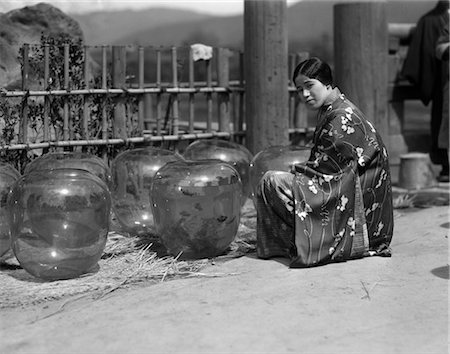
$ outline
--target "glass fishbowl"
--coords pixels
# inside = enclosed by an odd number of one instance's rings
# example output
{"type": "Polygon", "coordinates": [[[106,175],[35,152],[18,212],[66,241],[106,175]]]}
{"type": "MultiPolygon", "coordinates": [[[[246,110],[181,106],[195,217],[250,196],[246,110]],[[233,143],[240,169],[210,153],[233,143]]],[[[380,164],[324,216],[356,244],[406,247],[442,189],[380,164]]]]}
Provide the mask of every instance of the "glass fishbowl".
{"type": "Polygon", "coordinates": [[[260,180],[265,173],[270,170],[287,171],[291,170],[292,165],[307,161],[310,155],[311,149],[310,147],[290,145],[288,146],[271,146],[257,153],[252,160],[249,166],[249,171],[251,191],[251,196],[253,201],[257,186],[260,180]]]}
{"type": "Polygon", "coordinates": [[[242,193],[242,197],[241,206],[243,206],[250,195],[251,191],[249,173],[249,165],[253,157],[252,153],[243,145],[230,141],[218,139],[214,139],[210,140],[198,140],[190,144],[185,150],[183,154],[185,159],[193,160],[214,159],[219,159],[232,165],[238,172],[240,176],[243,190],[242,193]]]}
{"type": "Polygon", "coordinates": [[[111,163],[112,182],[111,191],[113,211],[122,229],[132,235],[139,235],[154,232],[154,225],[150,192],[152,182],[154,176],[158,170],[168,162],[173,161],[183,160],[182,156],[176,152],[159,148],[149,147],[144,147],[125,151],[119,154],[111,163]]]}
{"type": "Polygon", "coordinates": [[[11,243],[10,230],[8,216],[8,207],[7,202],[8,196],[15,182],[20,178],[20,174],[12,165],[5,163],[0,163],[0,258],[6,255],[11,248],[11,243]]]}
{"type": "Polygon", "coordinates": [[[63,168],[52,170],[36,170],[24,175],[15,183],[8,200],[10,226],[13,252],[22,267],[31,274],[41,279],[52,280],[75,278],[83,274],[92,272],[98,269],[98,262],[105,248],[110,223],[111,201],[109,190],[105,183],[98,177],[84,170],[68,168],[63,168]]]}
{"type": "Polygon", "coordinates": [[[240,220],[242,189],[239,173],[229,164],[220,160],[208,160],[190,161],[171,161],[161,168],[155,175],[151,190],[153,201],[153,212],[157,233],[169,253],[182,259],[195,259],[215,257],[224,253],[236,236],[240,220]]]}
{"type": "Polygon", "coordinates": [[[97,156],[89,153],[79,152],[52,152],[40,156],[32,161],[25,167],[24,174],[27,174],[33,171],[38,170],[68,168],[72,168],[85,170],[95,175],[104,181],[107,185],[109,187],[111,183],[111,174],[107,163],[97,156]]]}

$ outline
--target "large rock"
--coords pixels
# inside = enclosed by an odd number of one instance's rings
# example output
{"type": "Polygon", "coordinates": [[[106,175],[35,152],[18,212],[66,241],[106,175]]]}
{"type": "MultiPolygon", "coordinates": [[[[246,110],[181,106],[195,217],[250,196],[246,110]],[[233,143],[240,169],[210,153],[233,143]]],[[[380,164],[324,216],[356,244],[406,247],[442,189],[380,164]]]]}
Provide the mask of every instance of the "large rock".
{"type": "Polygon", "coordinates": [[[36,44],[40,43],[41,34],[49,35],[66,34],[75,39],[83,39],[83,33],[78,22],[65,14],[57,8],[45,3],[40,3],[36,5],[10,11],[6,13],[0,13],[0,88],[14,88],[21,79],[21,70],[18,58],[20,49],[24,43],[36,44]]]}

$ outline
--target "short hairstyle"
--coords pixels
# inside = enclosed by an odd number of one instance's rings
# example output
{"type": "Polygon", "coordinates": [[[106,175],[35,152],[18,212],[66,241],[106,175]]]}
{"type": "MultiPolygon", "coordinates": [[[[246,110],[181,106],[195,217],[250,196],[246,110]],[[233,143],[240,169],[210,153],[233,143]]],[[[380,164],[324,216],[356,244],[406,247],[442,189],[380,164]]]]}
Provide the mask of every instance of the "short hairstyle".
{"type": "Polygon", "coordinates": [[[327,63],[316,57],[312,57],[305,60],[298,64],[294,71],[293,76],[293,83],[299,74],[303,75],[312,79],[318,80],[325,85],[333,85],[333,79],[331,69],[327,63]]]}

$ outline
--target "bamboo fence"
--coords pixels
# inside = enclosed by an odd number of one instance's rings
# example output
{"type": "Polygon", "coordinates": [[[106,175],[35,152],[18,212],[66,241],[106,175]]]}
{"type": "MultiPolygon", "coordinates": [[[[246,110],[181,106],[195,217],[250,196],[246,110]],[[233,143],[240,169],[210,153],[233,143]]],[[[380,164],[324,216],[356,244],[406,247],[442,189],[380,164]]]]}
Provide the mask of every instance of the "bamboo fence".
{"type": "MultiPolygon", "coordinates": [[[[194,61],[191,47],[177,47],[107,46],[97,47],[83,46],[83,78],[81,87],[74,87],[71,75],[74,71],[71,61],[71,48],[68,43],[58,50],[63,53],[62,67],[57,69],[64,74],[59,87],[49,85],[57,79],[50,73],[55,72],[50,54],[51,48],[49,44],[37,45],[24,44],[22,51],[22,81],[20,90],[0,90],[0,100],[21,99],[17,135],[13,140],[1,142],[0,150],[20,150],[143,143],[204,139],[215,137],[232,139],[241,143],[245,141],[245,87],[242,51],[225,48],[213,48],[213,58],[206,60],[194,61]],[[40,118],[42,134],[30,136],[30,106],[33,99],[43,100],[43,110],[40,118]],[[52,129],[50,108],[56,98],[63,99],[60,112],[62,124],[60,136],[55,136],[52,129]],[[29,61],[33,50],[41,50],[43,57],[40,73],[42,77],[32,79],[33,73],[29,61]],[[81,133],[75,136],[73,123],[75,118],[70,106],[75,96],[83,101],[77,120],[81,133]],[[101,110],[93,117],[91,107],[92,97],[98,97],[105,102],[101,110]],[[101,134],[93,135],[89,128],[91,119],[100,119],[101,134]],[[136,107],[132,115],[126,113],[130,111],[123,97],[136,99],[136,107]],[[97,66],[97,85],[93,85],[93,66],[97,66]],[[149,70],[156,75],[150,83],[147,78],[149,70]],[[153,67],[148,67],[148,56],[152,56],[153,67]],[[94,62],[92,52],[100,59],[94,62]],[[230,79],[231,71],[236,77],[230,79]],[[181,104],[185,106],[183,110],[179,109],[181,104]],[[133,132],[128,128],[133,124],[133,132]],[[134,65],[129,65],[130,58],[134,65]],[[36,82],[44,83],[36,86],[36,82]]],[[[305,138],[307,133],[312,133],[314,127],[308,127],[306,112],[297,97],[294,85],[289,81],[290,103],[290,134],[301,134],[305,138]]],[[[307,53],[291,54],[290,70],[298,59],[307,57],[307,53]]]]}

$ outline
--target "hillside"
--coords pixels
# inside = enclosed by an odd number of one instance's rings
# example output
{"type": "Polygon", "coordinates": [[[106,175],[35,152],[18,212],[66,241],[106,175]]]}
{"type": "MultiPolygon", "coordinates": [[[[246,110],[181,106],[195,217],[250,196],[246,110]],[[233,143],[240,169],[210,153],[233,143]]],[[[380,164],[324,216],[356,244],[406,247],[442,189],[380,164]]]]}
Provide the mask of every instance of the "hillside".
{"type": "MultiPolygon", "coordinates": [[[[84,33],[87,44],[134,44],[159,46],[180,45],[184,43],[203,42],[217,46],[243,47],[243,15],[223,17],[216,17],[188,11],[161,9],[156,8],[143,11],[131,11],[101,12],[71,16],[79,22],[84,33]]],[[[290,6],[288,10],[288,30],[290,43],[304,45],[319,41],[323,45],[325,40],[331,41],[333,37],[333,5],[340,2],[337,0],[303,1],[290,6]]],[[[407,1],[397,0],[388,2],[387,10],[388,14],[388,22],[399,22],[414,23],[424,13],[435,5],[436,1],[407,1]]]]}
{"type": "Polygon", "coordinates": [[[0,87],[4,87],[11,85],[20,84],[21,78],[19,51],[23,43],[34,44],[40,43],[41,39],[41,34],[54,37],[61,36],[66,36],[74,40],[83,40],[83,32],[77,22],[54,6],[45,3],[41,3],[36,5],[13,10],[6,13],[0,13],[0,87]]]}
{"type": "MultiPolygon", "coordinates": [[[[160,26],[169,28],[174,24],[186,21],[192,23],[196,23],[210,16],[191,11],[160,8],[148,8],[150,9],[137,11],[131,10],[120,11],[96,12],[85,14],[68,14],[79,23],[85,36],[86,43],[90,45],[106,45],[114,43],[120,38],[137,33],[143,30],[150,31],[160,26]]],[[[133,41],[127,43],[133,43],[133,41]]]]}
{"type": "MultiPolygon", "coordinates": [[[[97,12],[80,15],[65,14],[48,4],[41,4],[0,14],[0,81],[2,85],[16,80],[19,76],[18,49],[24,42],[35,43],[39,42],[41,33],[64,32],[66,27],[75,30],[75,37],[83,37],[87,45],[126,45],[137,44],[147,46],[184,46],[197,42],[209,45],[243,49],[243,15],[223,17],[216,17],[191,11],[158,8],[136,11],[121,11],[97,12]],[[42,8],[38,15],[33,12],[42,8]],[[67,17],[64,21],[60,19],[67,17]]],[[[289,52],[307,51],[332,63],[333,57],[333,5],[339,2],[338,0],[307,1],[305,0],[288,7],[288,18],[289,52]]],[[[388,1],[387,12],[388,22],[415,23],[420,16],[435,6],[437,1],[398,1],[388,1]]]]}

